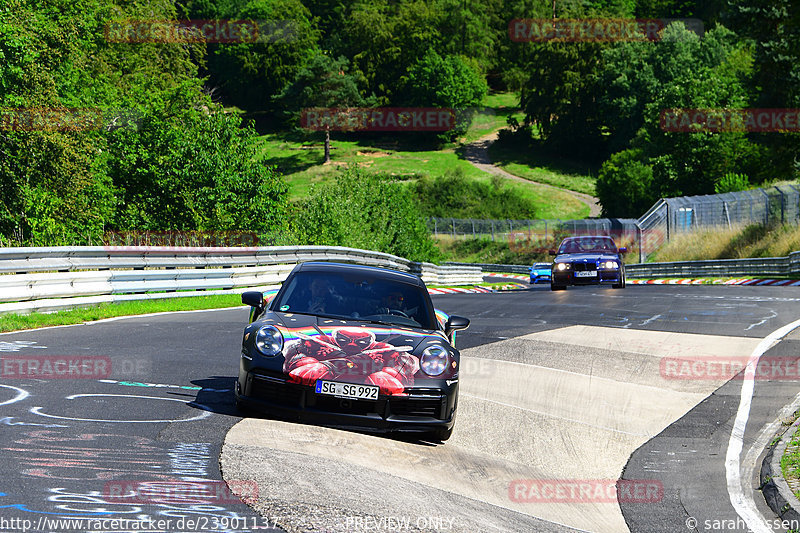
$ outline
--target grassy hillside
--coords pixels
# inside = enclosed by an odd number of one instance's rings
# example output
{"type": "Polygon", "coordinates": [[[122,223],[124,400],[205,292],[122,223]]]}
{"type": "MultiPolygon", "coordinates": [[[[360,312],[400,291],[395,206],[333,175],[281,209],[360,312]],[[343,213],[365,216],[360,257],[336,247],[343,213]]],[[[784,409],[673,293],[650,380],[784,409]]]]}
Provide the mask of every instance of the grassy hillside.
{"type": "MultiPolygon", "coordinates": [[[[332,162],[324,165],[324,147],[322,134],[299,134],[273,133],[261,136],[259,140],[258,157],[279,169],[289,186],[289,198],[294,201],[307,197],[312,186],[330,181],[344,168],[352,166],[392,176],[409,183],[421,178],[434,178],[456,173],[468,179],[491,183],[492,177],[476,168],[459,156],[457,146],[448,146],[443,149],[422,145],[412,136],[393,136],[361,138],[354,134],[332,134],[331,152],[332,162]]],[[[531,205],[536,218],[563,219],[583,218],[589,215],[589,207],[566,193],[552,190],[535,183],[509,183],[504,185],[531,205]]],[[[506,126],[508,115],[519,119],[523,116],[516,107],[517,97],[510,93],[499,93],[486,96],[484,109],[477,113],[463,141],[471,142],[506,126]]],[[[554,167],[543,182],[568,184],[578,181],[576,174],[562,175],[554,167]]],[[[523,174],[537,171],[520,164],[518,171],[523,174]]],[[[510,215],[501,218],[514,217],[510,215]]]]}
{"type": "Polygon", "coordinates": [[[567,160],[556,158],[550,155],[530,150],[522,150],[508,143],[504,143],[499,141],[492,144],[489,150],[490,157],[495,164],[510,173],[529,180],[547,184],[574,191],[592,195],[596,194],[595,186],[596,177],[588,167],[567,160]]]}

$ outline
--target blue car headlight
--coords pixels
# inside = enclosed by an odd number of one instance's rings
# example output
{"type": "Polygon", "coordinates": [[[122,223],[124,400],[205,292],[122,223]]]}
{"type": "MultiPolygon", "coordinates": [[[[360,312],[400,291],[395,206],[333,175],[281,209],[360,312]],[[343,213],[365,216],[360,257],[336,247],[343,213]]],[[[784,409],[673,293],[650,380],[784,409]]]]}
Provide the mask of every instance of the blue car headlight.
{"type": "Polygon", "coordinates": [[[601,267],[607,269],[615,269],[619,268],[618,262],[614,261],[607,261],[601,263],[601,267]]]}
{"type": "Polygon", "coordinates": [[[269,325],[263,326],[257,331],[255,339],[255,345],[259,352],[266,356],[274,356],[280,354],[283,348],[284,342],[282,334],[275,326],[269,325]]]}

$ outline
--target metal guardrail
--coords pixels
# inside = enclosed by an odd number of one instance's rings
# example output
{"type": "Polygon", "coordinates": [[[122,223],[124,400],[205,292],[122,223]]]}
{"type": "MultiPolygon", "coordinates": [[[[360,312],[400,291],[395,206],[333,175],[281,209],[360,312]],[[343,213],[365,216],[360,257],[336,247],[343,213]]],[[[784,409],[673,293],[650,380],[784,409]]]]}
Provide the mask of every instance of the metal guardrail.
{"type": "Polygon", "coordinates": [[[13,312],[49,311],[125,300],[197,296],[199,291],[209,291],[213,294],[229,294],[277,287],[297,263],[308,261],[336,261],[389,268],[416,274],[429,284],[463,285],[482,282],[481,268],[467,265],[451,265],[439,266],[429,263],[418,263],[385,253],[341,247],[306,246],[300,247],[218,248],[134,247],[109,247],[0,248],[0,313],[13,312]]]}
{"type": "MultiPolygon", "coordinates": [[[[707,260],[653,263],[626,264],[626,274],[630,279],[643,278],[690,277],[730,277],[749,276],[762,277],[795,278],[800,279],[800,252],[794,252],[786,257],[707,260]]],[[[512,265],[472,263],[468,266],[480,267],[483,272],[490,272],[524,274],[529,274],[529,266],[521,265],[512,265]]],[[[462,263],[443,263],[447,265],[458,265],[462,263]]]]}
{"type": "MultiPolygon", "coordinates": [[[[480,283],[484,272],[527,274],[530,266],[520,265],[447,263],[440,265],[414,262],[385,253],[339,247],[306,246],[300,247],[220,248],[126,247],[0,248],[0,313],[15,312],[51,311],[92,305],[104,302],[195,296],[199,294],[234,294],[249,290],[264,290],[277,287],[297,263],[308,261],[335,261],[391,268],[419,275],[427,284],[458,285],[480,283]]],[[[739,276],[800,277],[800,252],[794,252],[787,257],[630,264],[625,267],[629,278],[664,277],[735,277],[739,276]]]]}
{"type": "Polygon", "coordinates": [[[668,277],[729,277],[748,276],[788,278],[795,277],[800,278],[800,252],[793,252],[788,257],[709,260],[634,264],[626,265],[626,273],[629,278],[668,277]]]}
{"type": "Polygon", "coordinates": [[[493,264],[481,263],[465,263],[445,262],[442,266],[461,266],[478,267],[485,273],[493,272],[498,273],[528,274],[531,266],[519,265],[493,264]]]}

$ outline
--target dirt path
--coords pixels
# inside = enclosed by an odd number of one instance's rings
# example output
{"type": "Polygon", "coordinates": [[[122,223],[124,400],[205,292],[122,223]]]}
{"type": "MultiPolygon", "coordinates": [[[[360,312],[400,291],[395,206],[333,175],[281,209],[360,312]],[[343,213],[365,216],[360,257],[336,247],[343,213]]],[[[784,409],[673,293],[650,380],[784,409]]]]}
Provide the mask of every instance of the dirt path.
{"type": "Polygon", "coordinates": [[[474,166],[482,171],[500,176],[507,179],[521,182],[532,183],[536,183],[542,186],[563,191],[571,195],[587,205],[590,209],[590,217],[598,217],[601,213],[601,208],[598,199],[590,195],[569,190],[543,183],[532,181],[512,174],[494,165],[491,160],[488,153],[488,147],[498,138],[498,133],[494,132],[464,146],[464,158],[474,166]]]}

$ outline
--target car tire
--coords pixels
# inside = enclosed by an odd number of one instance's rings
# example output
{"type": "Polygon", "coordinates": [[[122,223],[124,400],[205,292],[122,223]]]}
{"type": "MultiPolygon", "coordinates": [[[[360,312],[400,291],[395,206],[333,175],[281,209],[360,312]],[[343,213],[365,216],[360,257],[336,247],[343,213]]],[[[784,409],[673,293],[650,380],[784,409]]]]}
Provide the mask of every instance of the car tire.
{"type": "Polygon", "coordinates": [[[565,290],[566,288],[566,286],[562,285],[557,285],[551,284],[551,290],[554,291],[565,290]]]}
{"type": "Polygon", "coordinates": [[[235,398],[234,403],[235,408],[238,414],[244,416],[252,414],[252,410],[237,398],[235,398]]]}
{"type": "Polygon", "coordinates": [[[612,285],[612,288],[617,289],[621,289],[625,288],[626,284],[625,276],[623,271],[621,278],[620,283],[612,285]]]}

